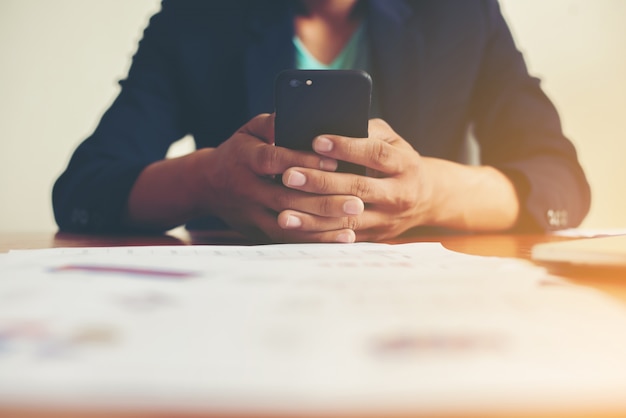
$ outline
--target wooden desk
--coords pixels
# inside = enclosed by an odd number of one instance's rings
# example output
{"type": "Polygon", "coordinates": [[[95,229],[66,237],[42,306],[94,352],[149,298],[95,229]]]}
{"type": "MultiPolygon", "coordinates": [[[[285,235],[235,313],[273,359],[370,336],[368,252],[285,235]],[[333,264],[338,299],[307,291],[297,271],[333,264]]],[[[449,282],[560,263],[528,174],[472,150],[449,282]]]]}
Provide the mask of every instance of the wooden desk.
{"type": "MultiPolygon", "coordinates": [[[[36,249],[57,247],[163,245],[228,244],[253,244],[235,233],[213,233],[191,234],[179,228],[166,235],[148,235],[126,236],[105,235],[99,236],[62,233],[16,233],[0,234],[0,252],[5,252],[11,249],[36,249]]],[[[529,260],[532,246],[538,243],[567,239],[546,235],[459,234],[461,235],[419,236],[398,239],[391,243],[397,243],[421,241],[440,242],[448,249],[468,254],[519,258],[529,260]]],[[[123,418],[154,417],[184,417],[217,416],[209,414],[172,413],[172,412],[155,413],[143,411],[138,412],[65,410],[41,410],[35,406],[31,409],[8,409],[0,404],[0,418],[27,418],[36,417],[61,418],[88,417],[92,418],[109,417],[123,418]]],[[[588,272],[583,275],[572,275],[565,278],[579,285],[589,286],[605,292],[626,304],[626,275],[617,274],[609,275],[596,275],[588,272]]],[[[532,414],[531,417],[626,417],[626,411],[603,412],[590,415],[588,411],[572,411],[565,414],[559,413],[532,414]]],[[[511,412],[495,416],[517,417],[528,417],[528,415],[511,412]]]]}

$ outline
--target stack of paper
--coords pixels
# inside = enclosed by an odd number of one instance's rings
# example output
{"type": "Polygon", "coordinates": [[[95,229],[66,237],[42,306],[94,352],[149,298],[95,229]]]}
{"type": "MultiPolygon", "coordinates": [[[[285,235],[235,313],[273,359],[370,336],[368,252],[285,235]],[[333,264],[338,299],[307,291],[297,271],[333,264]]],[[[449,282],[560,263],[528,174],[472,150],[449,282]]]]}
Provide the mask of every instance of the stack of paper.
{"type": "Polygon", "coordinates": [[[603,294],[548,276],[543,269],[520,260],[466,255],[445,250],[440,244],[418,243],[398,245],[370,244],[339,245],[201,246],[86,248],[14,251],[0,257],[0,405],[28,404],[100,407],[335,413],[342,412],[438,412],[615,407],[626,409],[626,310],[603,294]]]}

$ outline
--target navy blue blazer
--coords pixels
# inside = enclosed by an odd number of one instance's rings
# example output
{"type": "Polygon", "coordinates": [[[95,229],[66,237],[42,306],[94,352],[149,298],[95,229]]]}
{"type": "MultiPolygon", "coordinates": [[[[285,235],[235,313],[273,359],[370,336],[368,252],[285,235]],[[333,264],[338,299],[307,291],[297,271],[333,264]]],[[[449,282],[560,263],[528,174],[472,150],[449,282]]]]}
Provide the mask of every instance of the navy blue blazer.
{"type": "MultiPolygon", "coordinates": [[[[523,206],[518,228],[552,229],[575,226],[584,218],[590,206],[590,190],[572,143],[563,135],[557,111],[541,89],[539,81],[530,76],[495,0],[364,0],[375,97],[381,116],[422,155],[458,161],[463,150],[468,129],[472,131],[480,146],[481,163],[496,167],[512,179],[523,206]]],[[[103,116],[94,133],[77,148],[65,172],[58,179],[52,192],[55,218],[61,230],[104,232],[124,230],[121,220],[130,189],[140,172],[149,164],[164,157],[171,143],[191,133],[198,148],[217,146],[254,115],[273,111],[272,81],[280,70],[294,67],[293,26],[293,0],[230,0],[226,2],[199,0],[165,0],[159,13],[152,17],[137,50],[127,78],[121,82],[121,93],[103,116]]]]}

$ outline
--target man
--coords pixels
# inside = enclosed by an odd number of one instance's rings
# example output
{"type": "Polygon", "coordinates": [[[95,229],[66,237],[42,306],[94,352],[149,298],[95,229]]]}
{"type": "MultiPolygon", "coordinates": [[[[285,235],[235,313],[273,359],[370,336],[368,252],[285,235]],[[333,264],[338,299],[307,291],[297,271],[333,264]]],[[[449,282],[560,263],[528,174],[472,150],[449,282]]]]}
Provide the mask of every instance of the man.
{"type": "Polygon", "coordinates": [[[376,241],[390,238],[422,225],[474,231],[504,231],[516,229],[553,229],[578,225],[589,209],[590,191],[572,145],[562,134],[558,115],[534,78],[530,77],[495,1],[433,0],[368,0],[245,1],[219,2],[179,0],[165,2],[146,30],[119,96],[103,117],[96,131],[77,149],[65,173],[56,182],[53,195],[56,219],[61,228],[81,231],[164,230],[187,222],[188,227],[233,228],[251,237],[277,242],[337,242],[376,241]],[[349,49],[356,58],[342,66],[364,69],[372,74],[376,117],[370,121],[369,138],[346,138],[329,134],[313,139],[312,154],[273,146],[272,82],[279,70],[302,66],[301,54],[330,67],[349,49]],[[163,159],[170,144],[188,133],[194,136],[198,151],[177,159],[163,159]],[[458,162],[470,127],[478,140],[482,165],[472,166],[458,162]],[[337,159],[363,165],[378,175],[369,177],[335,172],[337,159]],[[282,176],[283,186],[269,179],[273,175],[282,176]]]}

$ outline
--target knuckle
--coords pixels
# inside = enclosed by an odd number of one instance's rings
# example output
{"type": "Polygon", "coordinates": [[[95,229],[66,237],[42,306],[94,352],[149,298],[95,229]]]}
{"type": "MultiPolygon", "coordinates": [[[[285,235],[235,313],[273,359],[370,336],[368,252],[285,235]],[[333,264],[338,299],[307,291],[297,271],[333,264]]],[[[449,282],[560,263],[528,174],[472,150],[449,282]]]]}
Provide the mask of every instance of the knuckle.
{"type": "Polygon", "coordinates": [[[369,195],[370,191],[370,187],[369,182],[367,177],[357,176],[352,183],[351,187],[350,194],[361,198],[369,195]]]}
{"type": "Polygon", "coordinates": [[[349,217],[344,217],[342,223],[342,228],[346,229],[350,229],[354,231],[358,230],[360,227],[360,220],[358,217],[354,216],[347,216],[349,217]]]}
{"type": "Polygon", "coordinates": [[[403,212],[409,211],[416,206],[417,198],[415,193],[402,193],[397,196],[395,203],[395,207],[399,210],[403,212]]]}
{"type": "Polygon", "coordinates": [[[315,183],[316,191],[321,194],[326,194],[330,193],[333,188],[333,183],[329,176],[322,174],[313,177],[315,178],[313,180],[315,183]]]}
{"type": "Polygon", "coordinates": [[[383,119],[379,118],[371,118],[369,122],[370,127],[376,128],[387,125],[385,121],[383,119]]]}
{"type": "Polygon", "coordinates": [[[319,214],[322,215],[327,215],[332,214],[333,210],[332,198],[324,197],[319,200],[319,214]]]}
{"type": "Polygon", "coordinates": [[[390,157],[389,148],[386,146],[387,144],[381,141],[376,141],[378,142],[374,142],[370,151],[370,155],[369,157],[371,161],[375,161],[379,164],[384,165],[389,161],[390,157]]]}
{"type": "Polygon", "coordinates": [[[348,155],[355,155],[355,153],[358,153],[357,141],[353,139],[348,140],[346,141],[342,141],[342,138],[338,138],[335,142],[337,143],[339,149],[343,150],[343,154],[348,155]]]}
{"type": "Polygon", "coordinates": [[[418,176],[421,176],[423,167],[422,162],[422,158],[420,154],[415,150],[413,148],[412,153],[412,157],[409,162],[407,171],[414,173],[418,176]]]}
{"type": "Polygon", "coordinates": [[[409,210],[414,206],[414,202],[412,200],[405,198],[401,198],[398,203],[398,207],[400,211],[405,212],[409,210]]]}
{"type": "Polygon", "coordinates": [[[288,209],[293,209],[294,205],[294,200],[291,193],[282,192],[277,194],[273,200],[277,206],[273,210],[282,211],[288,209]]]}
{"type": "Polygon", "coordinates": [[[278,149],[272,146],[261,146],[256,155],[256,166],[262,174],[276,174],[281,170],[277,170],[279,160],[278,149]]]}
{"type": "Polygon", "coordinates": [[[387,131],[390,127],[386,121],[382,119],[378,118],[371,118],[368,125],[368,129],[372,135],[373,132],[373,134],[387,131]]]}

